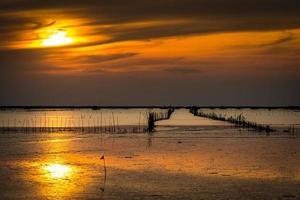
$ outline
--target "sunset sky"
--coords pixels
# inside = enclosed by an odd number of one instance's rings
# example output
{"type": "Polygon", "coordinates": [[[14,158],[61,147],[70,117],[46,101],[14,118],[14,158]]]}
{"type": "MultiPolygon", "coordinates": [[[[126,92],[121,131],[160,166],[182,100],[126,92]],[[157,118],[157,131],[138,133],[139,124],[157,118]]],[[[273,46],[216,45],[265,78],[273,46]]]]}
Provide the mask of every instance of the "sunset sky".
{"type": "Polygon", "coordinates": [[[294,0],[88,0],[80,1],[72,0],[0,0],[0,105],[252,105],[263,106],[286,105],[300,105],[300,0],[294,0]]]}

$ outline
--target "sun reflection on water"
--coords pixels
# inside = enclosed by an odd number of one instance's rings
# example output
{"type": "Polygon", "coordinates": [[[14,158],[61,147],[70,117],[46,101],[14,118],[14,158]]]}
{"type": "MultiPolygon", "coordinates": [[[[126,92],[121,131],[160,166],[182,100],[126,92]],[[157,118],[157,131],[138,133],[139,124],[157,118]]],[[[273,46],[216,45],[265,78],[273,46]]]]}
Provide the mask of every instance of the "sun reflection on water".
{"type": "Polygon", "coordinates": [[[64,178],[68,176],[72,173],[72,168],[70,166],[62,164],[54,163],[55,164],[50,164],[45,166],[44,168],[49,176],[50,177],[54,179],[60,179],[64,178]]]}

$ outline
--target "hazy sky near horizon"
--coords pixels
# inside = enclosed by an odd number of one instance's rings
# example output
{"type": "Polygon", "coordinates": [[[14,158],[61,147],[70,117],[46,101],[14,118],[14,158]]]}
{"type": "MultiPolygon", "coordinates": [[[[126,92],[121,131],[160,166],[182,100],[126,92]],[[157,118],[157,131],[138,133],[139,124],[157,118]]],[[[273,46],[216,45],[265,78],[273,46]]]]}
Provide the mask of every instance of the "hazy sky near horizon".
{"type": "Polygon", "coordinates": [[[0,105],[208,105],[262,105],[266,106],[283,105],[300,105],[300,0],[156,0],[87,0],[83,1],[69,0],[0,0],[0,105]]]}

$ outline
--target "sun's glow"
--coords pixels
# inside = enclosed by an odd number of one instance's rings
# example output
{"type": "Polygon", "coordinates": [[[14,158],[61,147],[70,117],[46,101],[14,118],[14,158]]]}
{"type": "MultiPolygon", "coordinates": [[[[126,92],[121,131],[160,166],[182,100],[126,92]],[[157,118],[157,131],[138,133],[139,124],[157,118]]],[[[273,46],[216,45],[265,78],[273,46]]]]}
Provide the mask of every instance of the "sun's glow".
{"type": "Polygon", "coordinates": [[[71,39],[73,38],[67,37],[67,32],[63,30],[58,30],[51,33],[49,37],[42,42],[42,46],[55,46],[66,45],[71,43],[75,40],[71,39]]]}
{"type": "Polygon", "coordinates": [[[66,165],[60,164],[52,164],[45,166],[45,169],[49,174],[51,178],[58,179],[63,178],[67,176],[71,173],[71,167],[66,165]]]}

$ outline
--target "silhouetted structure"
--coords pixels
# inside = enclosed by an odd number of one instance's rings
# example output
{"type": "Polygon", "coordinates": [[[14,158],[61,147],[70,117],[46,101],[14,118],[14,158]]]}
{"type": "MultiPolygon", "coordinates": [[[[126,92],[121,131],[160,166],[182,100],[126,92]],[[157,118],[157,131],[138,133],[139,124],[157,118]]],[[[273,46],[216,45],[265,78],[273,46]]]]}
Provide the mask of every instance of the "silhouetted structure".
{"type": "Polygon", "coordinates": [[[258,124],[254,122],[246,121],[246,118],[241,114],[239,115],[235,118],[231,117],[227,118],[225,116],[214,114],[216,113],[211,113],[207,114],[200,111],[199,112],[199,108],[195,107],[191,107],[193,108],[190,108],[190,112],[196,116],[204,117],[207,118],[215,120],[224,121],[231,123],[238,127],[247,128],[251,128],[255,130],[260,132],[264,131],[268,133],[275,131],[276,130],[272,129],[269,125],[264,125],[258,124]]]}
{"type": "Polygon", "coordinates": [[[173,108],[169,108],[167,112],[168,113],[161,113],[149,112],[148,117],[148,132],[153,132],[155,127],[155,122],[158,121],[162,120],[166,120],[170,118],[175,109],[173,108]]]}
{"type": "MultiPolygon", "coordinates": [[[[2,119],[0,122],[0,132],[9,132],[32,133],[40,133],[63,132],[76,132],[99,133],[139,133],[152,132],[155,126],[155,122],[160,120],[169,119],[171,115],[175,108],[169,108],[162,111],[156,112],[152,111],[143,115],[140,112],[138,125],[120,125],[119,122],[118,117],[112,112],[110,116],[106,117],[107,118],[102,117],[102,112],[95,117],[89,117],[85,118],[81,116],[78,118],[73,117],[65,118],[58,116],[54,119],[45,115],[38,117],[35,116],[27,119],[2,119]],[[140,121],[144,119],[146,121],[140,121]]],[[[96,107],[92,109],[99,109],[96,107]]]]}

